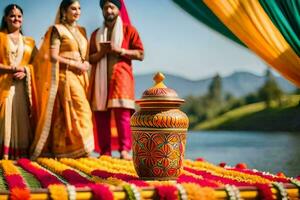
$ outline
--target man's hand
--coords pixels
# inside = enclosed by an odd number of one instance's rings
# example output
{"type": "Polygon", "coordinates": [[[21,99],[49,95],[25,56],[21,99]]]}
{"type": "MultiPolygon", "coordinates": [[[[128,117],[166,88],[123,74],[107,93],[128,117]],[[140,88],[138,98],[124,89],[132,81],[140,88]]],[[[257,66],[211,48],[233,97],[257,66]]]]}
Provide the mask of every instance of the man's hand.
{"type": "Polygon", "coordinates": [[[102,50],[105,54],[111,52],[112,48],[111,42],[100,42],[100,46],[101,52],[102,50]]]}
{"type": "Polygon", "coordinates": [[[110,53],[117,55],[120,55],[122,51],[122,48],[115,46],[112,42],[111,45],[111,49],[110,53]]]}

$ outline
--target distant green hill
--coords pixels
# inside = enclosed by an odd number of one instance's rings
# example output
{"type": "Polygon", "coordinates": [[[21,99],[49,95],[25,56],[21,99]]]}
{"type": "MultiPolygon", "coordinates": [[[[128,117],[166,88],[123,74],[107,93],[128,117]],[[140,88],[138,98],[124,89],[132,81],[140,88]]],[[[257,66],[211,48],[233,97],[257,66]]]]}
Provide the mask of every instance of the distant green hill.
{"type": "MultiPolygon", "coordinates": [[[[222,77],[222,85],[224,93],[230,93],[236,97],[240,97],[256,91],[264,84],[265,80],[265,76],[260,76],[247,72],[236,72],[228,76],[222,77]]],[[[166,78],[165,79],[165,84],[169,87],[175,89],[179,96],[182,98],[186,97],[190,95],[197,96],[206,94],[209,86],[213,78],[211,77],[205,79],[197,80],[190,80],[186,78],[169,74],[164,72],[166,78]]],[[[135,76],[135,90],[136,98],[140,98],[145,90],[153,85],[153,73],[150,74],[138,75],[135,76]]],[[[295,87],[282,77],[277,77],[276,75],[276,80],[282,90],[289,93],[294,91],[295,87]]]]}
{"type": "Polygon", "coordinates": [[[285,106],[279,107],[266,108],[263,102],[247,105],[233,110],[226,113],[216,118],[201,123],[196,126],[194,130],[237,130],[276,131],[300,131],[300,107],[299,103],[300,97],[299,95],[293,95],[286,98],[285,106]]]}

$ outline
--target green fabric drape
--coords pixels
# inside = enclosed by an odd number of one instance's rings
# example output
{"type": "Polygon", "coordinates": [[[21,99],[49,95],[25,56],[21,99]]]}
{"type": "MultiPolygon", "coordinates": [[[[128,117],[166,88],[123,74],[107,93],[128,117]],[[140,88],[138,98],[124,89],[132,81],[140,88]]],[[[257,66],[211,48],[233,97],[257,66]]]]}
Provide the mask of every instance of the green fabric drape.
{"type": "Polygon", "coordinates": [[[173,2],[180,6],[183,9],[188,13],[190,14],[198,20],[202,22],[214,30],[220,33],[226,37],[239,44],[243,46],[245,45],[226,27],[215,15],[203,2],[202,0],[173,0],[173,2]]]}
{"type": "Polygon", "coordinates": [[[300,55],[300,0],[259,0],[260,3],[274,24],[281,33],[285,39],[297,54],[299,57],[300,55]]]}

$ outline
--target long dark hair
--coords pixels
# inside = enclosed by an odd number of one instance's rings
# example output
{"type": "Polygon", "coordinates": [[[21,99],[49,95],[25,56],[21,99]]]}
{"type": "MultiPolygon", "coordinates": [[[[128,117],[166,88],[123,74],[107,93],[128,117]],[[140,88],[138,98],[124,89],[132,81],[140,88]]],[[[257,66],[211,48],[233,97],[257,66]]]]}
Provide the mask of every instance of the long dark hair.
{"type": "Polygon", "coordinates": [[[10,14],[11,10],[15,9],[16,7],[19,11],[20,9],[20,11],[23,16],[23,11],[21,7],[19,5],[15,4],[9,4],[9,5],[5,7],[3,16],[2,18],[0,30],[4,30],[9,28],[8,27],[7,23],[5,19],[10,14]]]}
{"type": "Polygon", "coordinates": [[[78,0],[62,0],[62,1],[59,8],[60,16],[60,22],[63,22],[64,19],[63,18],[64,13],[66,12],[70,5],[76,2],[81,2],[78,0]]]}

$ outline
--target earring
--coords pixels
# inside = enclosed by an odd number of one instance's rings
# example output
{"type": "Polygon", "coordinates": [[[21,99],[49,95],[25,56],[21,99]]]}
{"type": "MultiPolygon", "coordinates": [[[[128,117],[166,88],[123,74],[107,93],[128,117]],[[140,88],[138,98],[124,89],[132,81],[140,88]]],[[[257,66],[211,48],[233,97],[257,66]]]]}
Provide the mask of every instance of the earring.
{"type": "Polygon", "coordinates": [[[65,22],[66,21],[66,17],[65,14],[62,14],[61,22],[65,22]]]}

